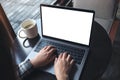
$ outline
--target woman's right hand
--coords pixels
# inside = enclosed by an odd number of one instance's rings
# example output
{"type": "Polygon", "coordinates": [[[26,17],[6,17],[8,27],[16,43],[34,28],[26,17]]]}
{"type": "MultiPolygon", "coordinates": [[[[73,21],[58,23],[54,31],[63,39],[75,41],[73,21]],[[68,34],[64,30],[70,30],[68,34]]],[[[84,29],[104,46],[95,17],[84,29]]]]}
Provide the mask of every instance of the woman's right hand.
{"type": "Polygon", "coordinates": [[[69,73],[74,62],[74,61],[71,57],[70,55],[65,52],[63,53],[61,53],[58,58],[55,58],[54,65],[55,74],[57,79],[58,80],[69,80],[69,73]]]}

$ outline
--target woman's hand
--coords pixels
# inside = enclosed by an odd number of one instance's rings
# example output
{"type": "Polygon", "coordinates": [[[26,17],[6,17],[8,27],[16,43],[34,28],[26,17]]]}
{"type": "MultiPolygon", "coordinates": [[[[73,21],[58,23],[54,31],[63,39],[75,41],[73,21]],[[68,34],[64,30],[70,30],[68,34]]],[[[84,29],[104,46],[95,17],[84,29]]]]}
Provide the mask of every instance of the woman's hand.
{"type": "Polygon", "coordinates": [[[69,80],[69,73],[74,62],[75,61],[71,58],[70,54],[69,56],[66,52],[62,53],[61,53],[58,58],[55,59],[54,64],[55,73],[57,78],[57,80],[69,80]]]}
{"type": "Polygon", "coordinates": [[[56,48],[52,46],[45,46],[44,48],[40,50],[40,51],[31,61],[32,64],[34,68],[42,67],[48,64],[55,59],[55,55],[53,53],[55,52],[56,48]]]}

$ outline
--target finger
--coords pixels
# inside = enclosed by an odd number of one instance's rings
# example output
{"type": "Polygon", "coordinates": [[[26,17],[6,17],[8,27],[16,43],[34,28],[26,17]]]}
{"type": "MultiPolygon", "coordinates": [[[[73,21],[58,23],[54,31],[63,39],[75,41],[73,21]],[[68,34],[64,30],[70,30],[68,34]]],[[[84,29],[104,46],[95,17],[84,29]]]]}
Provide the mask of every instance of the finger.
{"type": "Polygon", "coordinates": [[[63,56],[63,57],[61,58],[66,59],[68,55],[66,51],[65,53],[64,51],[63,56]]]}
{"type": "Polygon", "coordinates": [[[70,62],[71,66],[72,65],[74,64],[74,60],[72,59],[70,62]]]}
{"type": "Polygon", "coordinates": [[[47,50],[49,50],[51,46],[49,46],[51,45],[47,46],[45,50],[49,51],[47,50]]]}
{"type": "Polygon", "coordinates": [[[56,48],[52,48],[46,53],[50,56],[56,51],[56,48]]]}
{"type": "Polygon", "coordinates": [[[68,55],[67,57],[67,61],[70,62],[72,58],[71,55],[68,55]]]}
{"type": "Polygon", "coordinates": [[[47,46],[44,46],[39,52],[46,49],[47,46]]]}
{"type": "Polygon", "coordinates": [[[47,46],[46,50],[48,51],[52,48],[56,48],[50,45],[49,46],[47,46]]]}
{"type": "Polygon", "coordinates": [[[44,46],[43,49],[45,50],[47,47],[48,46],[44,46]]]}
{"type": "Polygon", "coordinates": [[[56,56],[54,63],[55,65],[57,62],[58,58],[56,56]]]}
{"type": "Polygon", "coordinates": [[[59,57],[57,58],[61,59],[63,55],[63,53],[60,53],[59,57]]]}

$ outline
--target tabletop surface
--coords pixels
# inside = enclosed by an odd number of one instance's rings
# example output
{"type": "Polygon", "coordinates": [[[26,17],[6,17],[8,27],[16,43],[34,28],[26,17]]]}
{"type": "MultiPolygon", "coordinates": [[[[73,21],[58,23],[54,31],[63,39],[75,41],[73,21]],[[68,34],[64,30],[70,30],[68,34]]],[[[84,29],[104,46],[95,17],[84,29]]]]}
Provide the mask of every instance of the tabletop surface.
{"type": "MultiPolygon", "coordinates": [[[[112,47],[111,42],[107,33],[103,28],[103,27],[96,22],[93,23],[91,38],[90,41],[90,51],[84,67],[80,80],[95,80],[99,78],[103,74],[107,67],[112,54],[112,47]]],[[[19,36],[17,37],[15,41],[14,46],[15,59],[17,64],[21,63],[27,56],[31,51],[32,49],[40,38],[41,35],[38,36],[34,39],[33,39],[26,41],[24,45],[23,44],[25,40],[25,38],[23,39],[19,38],[19,36]]],[[[42,72],[42,75],[41,72],[42,71],[36,70],[30,75],[32,76],[26,77],[30,79],[28,80],[34,80],[32,79],[36,80],[40,78],[42,80],[49,80],[50,78],[54,80],[55,78],[56,77],[48,73],[42,72]],[[46,74],[48,75],[48,79],[46,79],[46,74]]],[[[37,20],[37,23],[39,34],[41,34],[40,24],[40,20],[37,20]]]]}

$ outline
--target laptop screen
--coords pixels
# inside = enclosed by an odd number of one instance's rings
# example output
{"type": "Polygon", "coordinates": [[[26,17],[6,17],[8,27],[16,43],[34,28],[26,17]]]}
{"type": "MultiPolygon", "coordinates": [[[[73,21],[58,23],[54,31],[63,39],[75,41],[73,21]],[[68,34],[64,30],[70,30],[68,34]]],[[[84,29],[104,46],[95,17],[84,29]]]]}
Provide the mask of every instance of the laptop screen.
{"type": "Polygon", "coordinates": [[[52,6],[47,6],[41,5],[41,9],[42,25],[42,31],[43,29],[42,33],[43,35],[51,37],[60,39],[68,41],[82,44],[87,45],[89,45],[90,37],[91,30],[94,14],[95,13],[91,11],[81,10],[71,8],[59,7],[54,6],[50,7],[52,6]]]}

